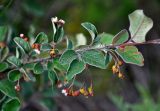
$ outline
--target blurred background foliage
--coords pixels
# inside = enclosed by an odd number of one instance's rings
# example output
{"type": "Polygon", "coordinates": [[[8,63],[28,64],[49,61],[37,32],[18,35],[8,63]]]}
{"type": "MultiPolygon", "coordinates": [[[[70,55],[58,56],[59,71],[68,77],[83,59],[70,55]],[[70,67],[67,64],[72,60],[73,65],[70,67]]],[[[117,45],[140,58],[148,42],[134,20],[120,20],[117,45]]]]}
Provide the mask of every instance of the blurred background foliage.
{"type": "MultiPolygon", "coordinates": [[[[10,30],[11,37],[8,43],[7,43],[11,49],[13,37],[17,36],[21,33],[23,33],[29,37],[35,37],[38,33],[42,31],[46,33],[51,37],[53,33],[52,30],[51,18],[56,16],[65,20],[65,34],[70,38],[74,40],[78,33],[84,33],[88,41],[90,40],[89,34],[81,27],[80,23],[87,21],[93,23],[97,28],[99,33],[105,32],[115,34],[124,28],[128,29],[129,25],[128,15],[132,12],[137,9],[143,9],[147,16],[152,18],[154,22],[154,26],[147,36],[147,40],[158,38],[160,37],[160,14],[160,0],[86,0],[28,0],[0,0],[0,25],[7,25],[10,30]]],[[[160,61],[159,57],[160,55],[160,46],[149,45],[147,46],[138,46],[139,50],[143,53],[145,61],[145,67],[140,67],[132,65],[127,65],[123,66],[123,71],[126,77],[124,80],[119,79],[111,73],[111,67],[106,70],[101,70],[91,67],[83,74],[78,78],[87,81],[92,78],[94,82],[95,97],[86,99],[83,97],[79,97],[75,98],[69,97],[65,97],[56,91],[52,96],[51,91],[43,91],[44,98],[39,91],[39,90],[35,88],[36,84],[28,83],[24,83],[22,90],[22,95],[24,95],[24,103],[22,111],[44,111],[49,108],[49,109],[61,111],[129,111],[159,111],[160,109],[159,94],[160,96],[160,67],[159,69],[160,61]]],[[[45,83],[38,83],[43,85],[45,83]]]]}

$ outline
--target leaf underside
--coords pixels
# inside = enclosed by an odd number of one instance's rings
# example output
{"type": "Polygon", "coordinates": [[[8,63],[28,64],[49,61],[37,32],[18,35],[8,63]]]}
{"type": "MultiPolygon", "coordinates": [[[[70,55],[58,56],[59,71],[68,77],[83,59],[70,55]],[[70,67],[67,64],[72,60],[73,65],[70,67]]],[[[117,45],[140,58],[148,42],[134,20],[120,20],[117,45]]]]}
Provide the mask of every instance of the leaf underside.
{"type": "Polygon", "coordinates": [[[137,10],[135,11],[129,15],[129,17],[130,25],[129,30],[131,34],[131,38],[133,41],[138,43],[145,42],[145,37],[147,33],[152,27],[153,26],[153,22],[151,18],[148,18],[148,17],[144,15],[143,10],[137,10]]]}

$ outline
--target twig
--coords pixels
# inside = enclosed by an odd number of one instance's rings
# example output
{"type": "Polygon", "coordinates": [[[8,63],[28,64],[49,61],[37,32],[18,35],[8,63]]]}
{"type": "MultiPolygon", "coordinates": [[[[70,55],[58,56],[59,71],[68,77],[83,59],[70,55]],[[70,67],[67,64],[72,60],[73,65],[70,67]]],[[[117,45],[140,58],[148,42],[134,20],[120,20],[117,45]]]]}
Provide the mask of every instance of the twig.
{"type": "MultiPolygon", "coordinates": [[[[103,45],[100,47],[90,47],[74,50],[79,53],[80,52],[82,52],[92,50],[100,50],[114,48],[126,46],[135,46],[139,45],[154,44],[160,44],[160,39],[154,39],[156,40],[152,40],[140,43],[130,42],[129,42],[122,44],[118,45],[120,44],[116,45],[112,45],[114,44],[108,45],[103,45]]],[[[48,58],[37,59],[29,61],[24,63],[25,64],[33,63],[40,62],[48,61],[54,59],[52,57],[48,57],[48,58]]],[[[57,57],[61,56],[63,54],[59,54],[57,57]]]]}

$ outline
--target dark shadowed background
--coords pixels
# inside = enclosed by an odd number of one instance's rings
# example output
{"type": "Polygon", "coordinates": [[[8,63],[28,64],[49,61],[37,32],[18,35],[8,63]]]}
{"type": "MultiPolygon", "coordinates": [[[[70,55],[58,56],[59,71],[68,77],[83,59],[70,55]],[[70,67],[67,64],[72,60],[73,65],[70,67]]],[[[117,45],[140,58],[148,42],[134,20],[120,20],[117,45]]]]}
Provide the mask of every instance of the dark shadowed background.
{"type": "MultiPolygon", "coordinates": [[[[89,34],[82,28],[80,24],[87,21],[93,23],[97,28],[99,33],[105,32],[113,34],[119,33],[118,32],[123,29],[128,29],[129,25],[128,15],[137,9],[143,9],[146,15],[153,19],[154,25],[151,31],[147,35],[147,40],[155,39],[160,37],[160,0],[0,0],[0,25],[9,25],[12,30],[12,39],[22,33],[29,36],[35,36],[42,31],[46,33],[50,36],[52,36],[53,31],[52,29],[51,18],[56,16],[65,20],[65,34],[69,36],[70,39],[75,39],[76,35],[83,32],[89,42],[90,38],[89,34]]],[[[37,90],[27,88],[33,83],[25,83],[22,93],[24,101],[24,104],[20,111],[47,111],[47,109],[55,111],[160,111],[160,58],[160,46],[156,45],[143,45],[138,47],[144,57],[145,61],[145,65],[141,67],[126,64],[123,69],[125,73],[125,80],[120,79],[112,74],[111,68],[104,70],[98,69],[93,67],[89,67],[89,68],[83,75],[79,76],[79,79],[83,78],[86,81],[93,79],[94,89],[94,97],[84,98],[86,97],[66,97],[62,95],[60,90],[55,91],[55,95],[51,97],[46,94],[48,93],[42,93],[37,90]],[[45,95],[47,97],[42,97],[45,95]],[[47,104],[46,106],[43,104],[47,104]]]]}

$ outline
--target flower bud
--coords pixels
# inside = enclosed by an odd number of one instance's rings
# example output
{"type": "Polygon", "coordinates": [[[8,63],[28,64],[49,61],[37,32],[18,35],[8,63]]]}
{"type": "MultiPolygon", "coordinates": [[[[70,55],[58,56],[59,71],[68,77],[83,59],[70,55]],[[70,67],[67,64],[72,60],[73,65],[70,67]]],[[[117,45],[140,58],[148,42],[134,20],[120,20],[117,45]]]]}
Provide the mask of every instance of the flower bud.
{"type": "Polygon", "coordinates": [[[124,78],[123,74],[120,72],[118,74],[119,79],[120,78],[124,78]]]}
{"type": "Polygon", "coordinates": [[[21,33],[20,36],[22,38],[26,37],[24,35],[24,34],[21,33]]]}
{"type": "Polygon", "coordinates": [[[93,90],[92,83],[91,85],[88,89],[88,92],[90,96],[93,96],[93,90]]]}
{"type": "Polygon", "coordinates": [[[85,96],[88,96],[89,95],[88,91],[84,88],[80,88],[80,93],[85,96]]]}
{"type": "Polygon", "coordinates": [[[66,96],[70,95],[69,94],[69,90],[71,89],[66,88],[64,89],[62,89],[62,94],[64,94],[66,96]]]}
{"type": "Polygon", "coordinates": [[[18,93],[21,89],[20,85],[16,85],[15,88],[15,89],[18,93]]]}
{"type": "Polygon", "coordinates": [[[51,57],[56,57],[56,54],[55,49],[51,49],[50,52],[49,52],[51,57]]]}
{"type": "Polygon", "coordinates": [[[117,67],[118,66],[113,65],[112,67],[112,71],[114,74],[118,72],[119,71],[117,67]]]}

